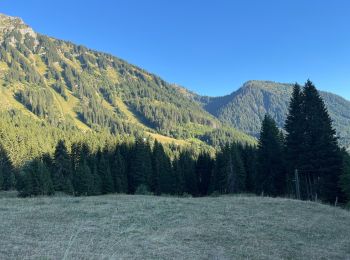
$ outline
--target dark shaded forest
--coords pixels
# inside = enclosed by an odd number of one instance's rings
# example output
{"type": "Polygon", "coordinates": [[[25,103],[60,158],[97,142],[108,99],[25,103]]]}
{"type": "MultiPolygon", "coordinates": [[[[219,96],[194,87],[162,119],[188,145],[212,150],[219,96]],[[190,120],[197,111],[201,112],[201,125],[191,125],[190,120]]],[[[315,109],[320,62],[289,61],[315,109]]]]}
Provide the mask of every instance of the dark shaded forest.
{"type": "Polygon", "coordinates": [[[279,129],[271,116],[266,115],[263,121],[258,146],[253,146],[236,143],[228,143],[217,150],[215,156],[206,151],[198,152],[188,149],[183,149],[175,154],[165,148],[157,141],[153,142],[139,135],[134,142],[122,142],[115,144],[108,144],[94,152],[86,142],[75,142],[68,148],[64,141],[59,141],[53,154],[42,154],[18,168],[13,165],[5,149],[0,147],[0,187],[4,190],[17,189],[20,196],[52,195],[56,192],[63,192],[77,196],[115,193],[194,196],[205,196],[219,194],[254,193],[259,195],[292,197],[305,200],[318,200],[329,203],[347,203],[350,198],[350,155],[338,145],[338,139],[325,105],[315,86],[309,80],[303,88],[295,84],[289,108],[289,113],[283,130],[279,129]]]}

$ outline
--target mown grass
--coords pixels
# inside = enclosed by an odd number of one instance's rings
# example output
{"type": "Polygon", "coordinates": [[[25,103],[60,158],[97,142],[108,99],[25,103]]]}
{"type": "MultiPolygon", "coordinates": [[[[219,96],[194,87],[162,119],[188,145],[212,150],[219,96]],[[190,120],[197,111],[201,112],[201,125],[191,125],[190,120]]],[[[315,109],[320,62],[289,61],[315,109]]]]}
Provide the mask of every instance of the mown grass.
{"type": "Polygon", "coordinates": [[[303,202],[285,199],[238,196],[228,197],[186,198],[116,195],[92,197],[49,197],[21,199],[10,197],[0,198],[0,259],[243,259],[350,259],[350,212],[337,208],[310,202],[303,202]]]}

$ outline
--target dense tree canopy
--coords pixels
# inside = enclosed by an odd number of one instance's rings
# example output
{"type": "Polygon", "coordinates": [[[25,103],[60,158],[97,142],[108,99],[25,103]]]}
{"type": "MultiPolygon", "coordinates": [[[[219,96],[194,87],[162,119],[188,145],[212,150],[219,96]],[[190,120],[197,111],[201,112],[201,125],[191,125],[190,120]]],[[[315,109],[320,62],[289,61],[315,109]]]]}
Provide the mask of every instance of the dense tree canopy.
{"type": "Polygon", "coordinates": [[[306,199],[315,199],[320,198],[325,201],[332,202],[339,200],[344,200],[344,195],[341,190],[339,183],[342,170],[342,157],[336,136],[336,132],[332,126],[332,122],[325,105],[317,90],[311,81],[307,81],[301,93],[296,85],[290,105],[290,112],[286,124],[287,137],[286,146],[289,174],[298,169],[300,176],[300,183],[301,195],[306,199]]]}

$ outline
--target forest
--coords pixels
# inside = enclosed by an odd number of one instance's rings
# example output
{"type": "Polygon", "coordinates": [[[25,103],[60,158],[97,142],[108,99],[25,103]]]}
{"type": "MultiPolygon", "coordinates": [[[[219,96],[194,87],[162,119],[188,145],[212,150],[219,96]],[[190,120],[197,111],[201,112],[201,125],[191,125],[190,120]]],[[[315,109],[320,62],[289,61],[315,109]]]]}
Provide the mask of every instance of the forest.
{"type": "Polygon", "coordinates": [[[43,195],[52,195],[56,192],[62,192],[76,196],[116,193],[188,196],[202,196],[241,193],[251,193],[264,196],[289,197],[305,200],[321,201],[333,204],[347,204],[350,200],[350,155],[338,145],[338,139],[325,105],[318,91],[311,81],[307,81],[303,87],[295,84],[284,129],[278,128],[275,121],[267,114],[263,121],[257,146],[232,141],[224,144],[213,154],[208,150],[197,151],[190,149],[166,149],[158,140],[152,141],[139,134],[134,141],[107,142],[98,149],[94,149],[85,141],[75,141],[69,146],[62,140],[58,141],[52,153],[41,154],[19,166],[13,164],[5,148],[0,146],[0,186],[2,190],[17,189],[20,197],[43,195]]]}

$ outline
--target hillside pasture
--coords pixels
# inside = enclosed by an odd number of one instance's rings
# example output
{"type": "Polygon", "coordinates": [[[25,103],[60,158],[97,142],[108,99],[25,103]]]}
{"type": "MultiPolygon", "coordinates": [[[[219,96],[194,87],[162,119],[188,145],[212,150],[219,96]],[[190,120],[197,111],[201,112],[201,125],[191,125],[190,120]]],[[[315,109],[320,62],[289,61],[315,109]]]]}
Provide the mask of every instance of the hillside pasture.
{"type": "Polygon", "coordinates": [[[304,202],[286,199],[279,199],[245,196],[232,196],[197,198],[185,198],[126,195],[110,195],[94,197],[70,197],[64,196],[29,198],[22,199],[16,198],[11,194],[2,194],[0,201],[0,259],[234,259],[350,259],[350,212],[337,208],[311,202],[304,202]]]}

